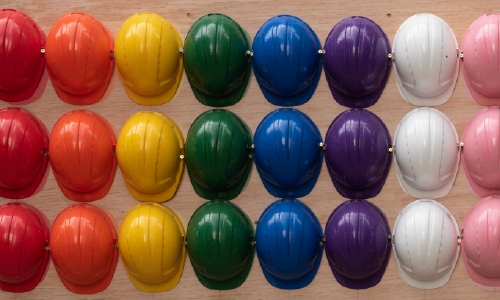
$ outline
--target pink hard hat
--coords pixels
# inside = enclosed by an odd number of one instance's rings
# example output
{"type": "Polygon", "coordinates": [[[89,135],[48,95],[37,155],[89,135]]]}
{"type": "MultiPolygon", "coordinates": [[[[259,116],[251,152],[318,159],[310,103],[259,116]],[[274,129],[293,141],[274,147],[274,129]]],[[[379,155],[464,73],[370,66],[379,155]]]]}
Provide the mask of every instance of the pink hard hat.
{"type": "Polygon", "coordinates": [[[462,233],[463,235],[461,244],[463,257],[467,272],[470,278],[476,285],[486,289],[495,289],[500,287],[500,258],[498,245],[500,244],[500,196],[490,196],[479,201],[467,212],[462,227],[462,233]]]}
{"type": "Polygon", "coordinates": [[[483,109],[476,113],[469,121],[464,130],[462,137],[463,147],[461,157],[462,163],[468,183],[473,192],[482,197],[498,194],[500,194],[500,118],[500,109],[497,105],[483,109]]]}
{"type": "Polygon", "coordinates": [[[469,27],[464,36],[461,47],[463,58],[461,66],[467,89],[470,95],[477,103],[487,106],[500,105],[500,29],[498,25],[500,21],[500,14],[485,14],[476,19],[469,27]]]}

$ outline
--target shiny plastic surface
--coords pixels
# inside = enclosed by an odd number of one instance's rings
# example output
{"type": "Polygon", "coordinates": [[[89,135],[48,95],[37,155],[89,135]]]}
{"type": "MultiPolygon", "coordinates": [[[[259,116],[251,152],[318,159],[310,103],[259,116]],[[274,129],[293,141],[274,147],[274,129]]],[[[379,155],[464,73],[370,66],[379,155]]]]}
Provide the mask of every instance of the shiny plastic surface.
{"type": "Polygon", "coordinates": [[[395,222],[393,233],[393,248],[399,272],[404,281],[411,286],[420,289],[434,289],[445,285],[450,279],[458,259],[460,248],[458,241],[459,231],[455,218],[445,206],[434,200],[414,200],[400,212],[395,222]]]}
{"type": "Polygon", "coordinates": [[[458,77],[459,64],[457,55],[458,43],[452,30],[446,22],[437,16],[429,13],[422,13],[411,16],[400,26],[395,36],[392,48],[397,85],[402,97],[411,104],[419,106],[435,106],[443,104],[448,101],[452,94],[458,77]]]}
{"type": "Polygon", "coordinates": [[[299,289],[305,287],[311,283],[317,272],[322,259],[323,247],[320,243],[323,233],[321,226],[317,218],[307,205],[295,199],[286,198],[276,201],[266,208],[258,220],[256,231],[256,249],[261,268],[267,280],[272,286],[282,289],[299,289]]]}
{"type": "Polygon", "coordinates": [[[185,235],[183,225],[176,212],[167,207],[154,203],[141,203],[131,208],[125,215],[120,225],[119,238],[119,244],[120,254],[126,271],[131,281],[138,290],[146,292],[163,292],[173,289],[179,282],[184,266],[186,254],[186,250],[183,244],[185,235]]]}
{"type": "Polygon", "coordinates": [[[236,115],[229,111],[221,109],[215,109],[206,112],[198,116],[192,124],[187,135],[185,149],[187,170],[195,192],[201,197],[208,200],[231,200],[238,196],[248,182],[251,173],[252,165],[251,149],[252,141],[251,131],[245,123],[236,115]]]}
{"type": "Polygon", "coordinates": [[[458,170],[460,156],[458,144],[458,135],[452,122],[447,116],[438,110],[426,107],[412,110],[402,119],[396,129],[394,137],[395,153],[395,162],[398,180],[404,191],[415,198],[429,198],[436,199],[446,196],[450,191],[454,183],[458,170]]]}
{"type": "Polygon", "coordinates": [[[56,180],[64,195],[71,200],[86,202],[102,199],[107,194],[113,181],[116,170],[115,146],[116,142],[113,130],[105,120],[97,114],[86,110],[75,110],[65,114],[57,121],[52,130],[49,149],[50,161],[56,180]]]}
{"type": "Polygon", "coordinates": [[[344,197],[352,199],[357,198],[372,198],[379,194],[385,183],[391,165],[392,155],[389,151],[392,143],[387,127],[379,117],[367,110],[361,109],[350,109],[339,114],[330,125],[325,138],[326,149],[325,154],[325,161],[331,178],[337,191],[344,197]]]}
{"type": "Polygon", "coordinates": [[[176,94],[182,77],[183,69],[183,63],[179,51],[182,47],[182,40],[177,30],[169,21],[154,13],[138,13],[128,18],[119,29],[115,42],[115,50],[116,64],[121,81],[128,96],[135,102],[142,105],[157,105],[164,104],[172,100],[176,94]]]}
{"type": "Polygon", "coordinates": [[[184,65],[189,82],[196,98],[204,105],[219,107],[233,105],[240,101],[244,95],[248,85],[251,74],[251,61],[246,52],[250,50],[251,44],[249,36],[240,25],[226,15],[220,14],[208,14],[200,18],[193,24],[186,37],[184,49],[184,65]]]}
{"type": "Polygon", "coordinates": [[[96,207],[88,204],[76,204],[67,207],[56,216],[50,234],[50,250],[55,269],[64,286],[70,291],[77,294],[93,294],[105,290],[109,285],[114,274],[118,257],[117,236],[113,221],[107,213],[96,207]]]}
{"type": "Polygon", "coordinates": [[[251,220],[239,207],[227,201],[216,200],[205,203],[195,211],[190,220],[187,229],[187,250],[195,273],[201,283],[209,289],[222,290],[228,290],[237,288],[245,281],[251,269],[254,257],[255,249],[253,245],[254,230],[251,220]]]}
{"type": "Polygon", "coordinates": [[[334,99],[340,104],[352,108],[364,108],[374,105],[381,96],[389,76],[391,67],[388,56],[391,52],[389,41],[386,35],[380,26],[366,17],[352,16],[342,20],[333,27],[326,40],[324,47],[325,53],[323,65],[325,71],[325,75],[334,99]]]}
{"type": "Polygon", "coordinates": [[[320,172],[323,158],[323,151],[319,145],[322,141],[321,134],[314,122],[306,115],[298,110],[291,108],[281,108],[270,113],[263,119],[255,131],[254,140],[254,159],[258,172],[267,191],[273,196],[282,198],[287,197],[296,198],[306,196],[314,187],[320,172]]]}
{"type": "Polygon", "coordinates": [[[321,44],[315,33],[308,24],[295,16],[285,15],[278,15],[265,22],[258,31],[254,39],[252,47],[253,51],[253,59],[252,66],[257,81],[266,99],[272,104],[282,106],[294,106],[303,104],[310,100],[317,86],[321,74],[322,64],[322,57],[318,52],[321,48],[321,44]]]}
{"type": "Polygon", "coordinates": [[[29,197],[33,195],[39,186],[47,170],[49,160],[46,155],[48,144],[48,135],[45,126],[33,115],[28,111],[21,108],[7,107],[0,110],[0,197],[15,199],[21,199],[29,197]]]}
{"type": "Polygon", "coordinates": [[[113,51],[113,38],[105,26],[89,14],[81,13],[69,13],[58,19],[49,32],[47,38],[45,56],[50,79],[59,98],[65,102],[76,105],[87,105],[96,103],[102,99],[110,81],[114,67],[114,60],[111,55],[113,51]]]}
{"type": "Polygon", "coordinates": [[[468,275],[475,285],[487,289],[492,290],[500,288],[500,261],[498,244],[500,244],[500,196],[490,196],[480,200],[475,203],[465,216],[461,232],[463,236],[461,245],[462,249],[462,255],[466,269],[468,275]]]}
{"type": "Polygon", "coordinates": [[[184,161],[181,157],[184,153],[184,142],[181,132],[175,122],[163,114],[152,111],[142,111],[134,114],[127,120],[122,128],[117,140],[116,153],[119,165],[128,190],[135,199],[146,202],[165,202],[173,197],[181,180],[184,169],[184,161]]]}
{"type": "Polygon", "coordinates": [[[500,18],[500,14],[486,14],[476,19],[468,28],[462,40],[461,50],[464,56],[461,65],[462,71],[469,94],[473,100],[482,105],[489,106],[500,105],[500,53],[499,49],[500,45],[500,30],[499,26],[500,18]]]}
{"type": "Polygon", "coordinates": [[[386,217],[380,209],[366,200],[348,200],[334,209],[326,224],[325,231],[325,252],[331,269],[338,283],[345,287],[353,289],[364,289],[372,287],[378,284],[383,276],[390,256],[391,248],[389,224],[386,217]]]}
{"type": "Polygon", "coordinates": [[[19,10],[11,9],[0,9],[0,99],[9,102],[17,102],[29,99],[35,92],[41,80],[45,67],[45,59],[40,50],[45,47],[45,35],[41,28],[28,16],[19,10]]]}
{"type": "Polygon", "coordinates": [[[49,267],[50,253],[46,248],[49,242],[49,237],[50,223],[44,214],[33,206],[18,202],[19,203],[7,203],[0,206],[0,290],[7,292],[21,293],[30,291],[36,288],[46,275],[49,267]]]}

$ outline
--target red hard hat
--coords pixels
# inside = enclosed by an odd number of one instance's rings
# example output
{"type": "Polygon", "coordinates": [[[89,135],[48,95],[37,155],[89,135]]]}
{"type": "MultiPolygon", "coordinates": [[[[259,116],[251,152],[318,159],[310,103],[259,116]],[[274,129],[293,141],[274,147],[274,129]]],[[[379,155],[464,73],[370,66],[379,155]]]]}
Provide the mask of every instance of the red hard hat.
{"type": "Polygon", "coordinates": [[[22,12],[12,9],[1,9],[0,15],[0,99],[9,102],[17,102],[29,99],[35,92],[39,84],[43,74],[45,66],[45,62],[44,57],[41,51],[45,46],[45,34],[31,18],[22,12]]]}
{"type": "Polygon", "coordinates": [[[0,206],[0,290],[10,292],[14,292],[18,293],[31,291],[42,281],[48,269],[50,256],[48,251],[49,233],[50,223],[43,213],[34,207],[23,203],[8,203],[0,206]]]}
{"type": "Polygon", "coordinates": [[[15,199],[20,199],[29,197],[34,194],[41,182],[47,170],[48,160],[46,153],[48,145],[48,137],[45,126],[33,115],[27,110],[20,108],[9,107],[0,109],[0,197],[15,199]]]}
{"type": "Polygon", "coordinates": [[[47,63],[47,69],[51,80],[57,94],[63,101],[77,105],[86,105],[98,102],[104,95],[111,78],[114,67],[114,61],[111,55],[114,47],[112,37],[106,27],[92,16],[84,13],[70,13],[60,18],[52,27],[47,37],[45,55],[47,63]]]}
{"type": "Polygon", "coordinates": [[[51,229],[50,240],[50,250],[55,269],[64,286],[70,291],[77,294],[93,294],[105,290],[109,285],[113,277],[118,257],[117,236],[114,224],[109,215],[102,210],[89,204],[75,204],[64,209],[56,218],[51,229]]]}
{"type": "Polygon", "coordinates": [[[102,198],[108,193],[114,178],[117,160],[114,154],[116,141],[114,133],[107,122],[97,114],[86,110],[75,110],[65,114],[55,123],[50,136],[49,156],[53,172],[59,186],[66,197],[72,200],[86,202],[97,200],[102,198]]]}

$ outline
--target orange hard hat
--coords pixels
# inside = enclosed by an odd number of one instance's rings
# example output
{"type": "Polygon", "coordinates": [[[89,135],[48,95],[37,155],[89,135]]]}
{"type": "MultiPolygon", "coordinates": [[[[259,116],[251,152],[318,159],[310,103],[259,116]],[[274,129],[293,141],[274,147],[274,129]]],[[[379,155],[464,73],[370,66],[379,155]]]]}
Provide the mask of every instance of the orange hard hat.
{"type": "Polygon", "coordinates": [[[60,18],[52,27],[47,37],[45,55],[48,73],[57,94],[63,101],[77,105],[86,105],[98,102],[104,95],[111,78],[114,67],[114,61],[111,55],[114,47],[112,36],[104,25],[90,15],[82,13],[70,13],[60,18]]]}
{"type": "Polygon", "coordinates": [[[79,294],[93,294],[103,291],[109,286],[115,271],[118,256],[117,239],[117,233],[113,222],[108,214],[102,210],[89,204],[82,203],[69,206],[59,213],[54,222],[50,234],[50,251],[53,262],[58,275],[64,285],[69,291],[79,294]]]}
{"type": "Polygon", "coordinates": [[[55,124],[50,135],[49,152],[50,161],[56,180],[64,195],[69,199],[82,202],[87,202],[102,199],[108,192],[115,176],[117,160],[114,154],[116,141],[114,133],[108,123],[98,114],[85,110],[76,110],[64,114],[55,124]]]}

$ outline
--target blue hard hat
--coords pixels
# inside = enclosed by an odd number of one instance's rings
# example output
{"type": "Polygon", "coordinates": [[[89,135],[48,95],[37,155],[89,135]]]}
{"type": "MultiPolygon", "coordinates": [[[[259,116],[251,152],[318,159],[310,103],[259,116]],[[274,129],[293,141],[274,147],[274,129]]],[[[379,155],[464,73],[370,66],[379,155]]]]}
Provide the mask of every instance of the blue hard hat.
{"type": "Polygon", "coordinates": [[[262,214],[257,224],[255,237],[256,245],[256,250],[260,265],[267,280],[273,286],[282,289],[300,289],[310,284],[314,278],[321,262],[323,249],[322,243],[323,235],[321,225],[312,211],[303,203],[295,199],[281,199],[271,204],[262,214]]]}
{"type": "Polygon", "coordinates": [[[322,137],[317,127],[309,117],[298,110],[291,108],[281,108],[270,113],[263,119],[257,128],[254,137],[254,159],[256,167],[265,187],[269,193],[276,197],[282,198],[289,197],[295,198],[302,197],[310,193],[314,186],[320,173],[323,156],[323,151],[319,144],[322,142],[322,137]]]}
{"type": "Polygon", "coordinates": [[[318,51],[322,49],[319,39],[309,25],[297,17],[288,15],[280,15],[272,18],[263,24],[255,36],[253,43],[253,69],[258,83],[266,99],[274,105],[287,106],[301,105],[308,101],[312,96],[317,86],[321,74],[322,64],[322,58],[318,51]]]}

